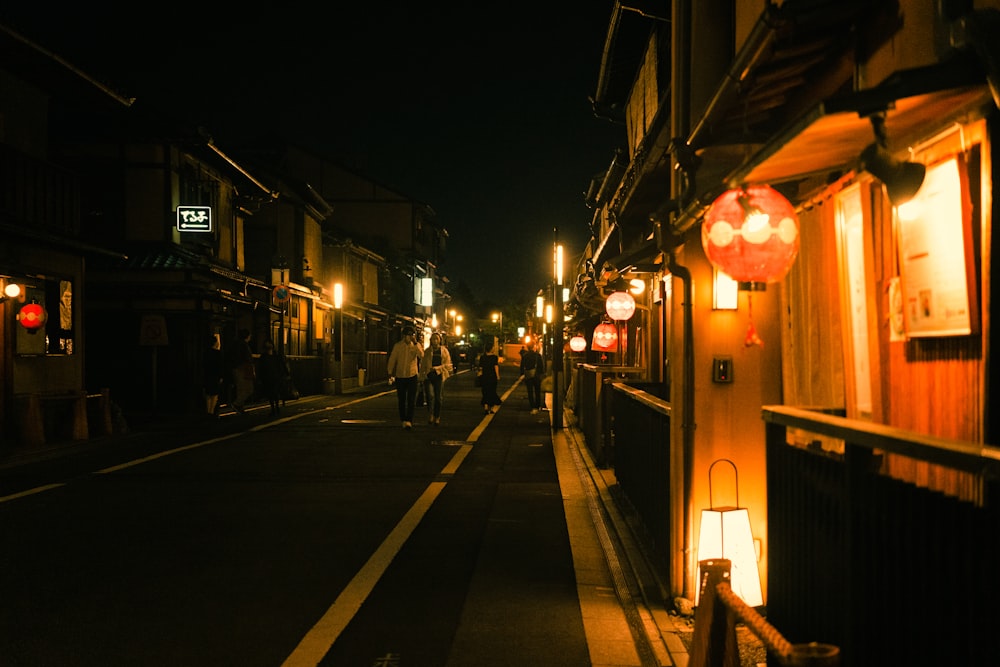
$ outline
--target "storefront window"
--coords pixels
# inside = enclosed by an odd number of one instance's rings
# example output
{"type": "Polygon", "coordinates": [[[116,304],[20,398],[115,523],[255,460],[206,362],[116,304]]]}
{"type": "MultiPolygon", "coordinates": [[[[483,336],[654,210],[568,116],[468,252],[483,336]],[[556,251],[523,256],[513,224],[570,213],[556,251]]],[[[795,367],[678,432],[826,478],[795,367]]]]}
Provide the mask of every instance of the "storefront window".
{"type": "Polygon", "coordinates": [[[16,337],[16,353],[23,355],[69,355],[74,353],[74,306],[72,281],[58,278],[41,277],[26,280],[25,299],[21,309],[29,305],[36,305],[41,307],[43,318],[40,326],[34,328],[18,327],[16,337]]]}

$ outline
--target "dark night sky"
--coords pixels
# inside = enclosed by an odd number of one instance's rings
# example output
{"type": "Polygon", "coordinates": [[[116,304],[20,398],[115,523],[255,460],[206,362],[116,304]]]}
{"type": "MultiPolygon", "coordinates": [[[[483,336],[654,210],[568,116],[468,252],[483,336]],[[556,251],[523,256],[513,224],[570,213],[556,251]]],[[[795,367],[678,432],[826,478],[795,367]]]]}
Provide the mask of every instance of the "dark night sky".
{"type": "Polygon", "coordinates": [[[400,3],[398,10],[386,3],[345,3],[310,12],[291,3],[235,12],[201,6],[135,4],[117,9],[81,3],[57,10],[44,3],[10,3],[0,11],[0,20],[125,94],[161,102],[207,127],[224,149],[226,136],[275,128],[307,147],[311,146],[391,188],[430,205],[451,236],[445,271],[454,282],[465,282],[480,301],[505,305],[513,292],[530,296],[547,282],[553,231],[557,227],[570,257],[580,254],[587,239],[592,212],[582,200],[591,178],[608,167],[625,130],[593,116],[588,97],[594,93],[612,1],[584,3],[516,3],[474,6],[463,3],[400,3]]]}

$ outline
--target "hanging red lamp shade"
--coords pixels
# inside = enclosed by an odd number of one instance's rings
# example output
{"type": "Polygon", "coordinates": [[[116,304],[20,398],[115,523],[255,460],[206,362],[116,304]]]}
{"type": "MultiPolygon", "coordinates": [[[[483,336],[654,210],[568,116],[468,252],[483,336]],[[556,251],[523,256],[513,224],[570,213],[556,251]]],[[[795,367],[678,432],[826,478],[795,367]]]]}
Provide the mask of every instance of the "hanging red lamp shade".
{"type": "Polygon", "coordinates": [[[36,303],[30,303],[23,306],[19,311],[16,317],[21,326],[29,331],[33,332],[43,327],[47,318],[46,313],[43,307],[36,303]]]}
{"type": "Polygon", "coordinates": [[[617,348],[618,334],[616,326],[609,322],[602,322],[596,326],[594,330],[591,349],[594,351],[607,352],[614,352],[617,348]]]}
{"type": "Polygon", "coordinates": [[[794,262],[799,248],[799,223],[794,208],[788,200],[776,190],[767,185],[754,185],[727,191],[714,200],[704,218],[702,229],[702,243],[707,257],[712,264],[738,282],[743,290],[764,290],[767,284],[782,281],[794,262]]]}
{"type": "Polygon", "coordinates": [[[569,346],[572,351],[578,353],[584,351],[586,348],[586,339],[581,335],[578,334],[569,339],[569,346]]]}
{"type": "Polygon", "coordinates": [[[634,313],[635,309],[635,301],[630,293],[622,291],[614,292],[607,297],[605,303],[607,315],[613,320],[618,321],[622,321],[630,319],[634,313]]]}

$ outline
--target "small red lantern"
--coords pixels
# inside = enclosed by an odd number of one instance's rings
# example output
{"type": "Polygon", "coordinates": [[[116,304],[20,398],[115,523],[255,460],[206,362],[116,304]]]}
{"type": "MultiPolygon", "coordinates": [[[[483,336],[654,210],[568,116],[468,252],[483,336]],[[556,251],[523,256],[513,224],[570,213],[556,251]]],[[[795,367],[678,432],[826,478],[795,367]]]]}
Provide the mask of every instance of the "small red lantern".
{"type": "Polygon", "coordinates": [[[586,348],[586,339],[581,335],[577,334],[570,339],[569,343],[570,349],[574,352],[578,353],[584,351],[586,348]]]}
{"type": "Polygon", "coordinates": [[[784,278],[794,262],[799,248],[799,222],[793,206],[785,197],[768,185],[757,185],[727,191],[715,199],[705,216],[702,228],[702,242],[706,255],[712,264],[741,284],[741,289],[765,289],[767,283],[778,282],[784,278]]]}
{"type": "Polygon", "coordinates": [[[19,311],[16,317],[20,325],[32,333],[43,327],[47,318],[46,313],[43,307],[36,303],[30,303],[23,306],[19,311]]]}
{"type": "Polygon", "coordinates": [[[609,322],[602,322],[596,326],[594,331],[591,349],[595,351],[606,352],[612,352],[617,349],[618,335],[617,329],[615,325],[609,322]]]}
{"type": "Polygon", "coordinates": [[[606,312],[611,319],[617,321],[622,321],[630,319],[634,313],[635,309],[635,301],[631,294],[622,291],[610,294],[606,300],[606,312]]]}

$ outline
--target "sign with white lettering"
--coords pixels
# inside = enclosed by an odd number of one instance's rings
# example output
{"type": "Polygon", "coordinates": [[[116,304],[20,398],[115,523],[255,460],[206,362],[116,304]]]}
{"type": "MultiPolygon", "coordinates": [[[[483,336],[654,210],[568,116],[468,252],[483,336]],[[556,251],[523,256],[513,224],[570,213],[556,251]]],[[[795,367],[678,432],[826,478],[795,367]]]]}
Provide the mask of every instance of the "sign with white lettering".
{"type": "Polygon", "coordinates": [[[178,206],[176,210],[177,222],[176,221],[177,230],[183,232],[212,232],[212,224],[211,207],[205,206],[178,206]]]}

